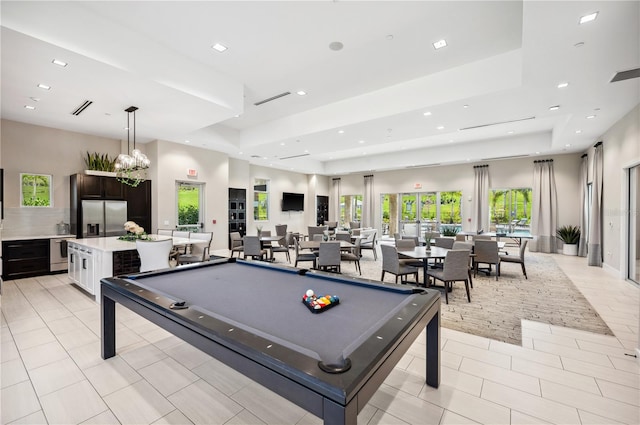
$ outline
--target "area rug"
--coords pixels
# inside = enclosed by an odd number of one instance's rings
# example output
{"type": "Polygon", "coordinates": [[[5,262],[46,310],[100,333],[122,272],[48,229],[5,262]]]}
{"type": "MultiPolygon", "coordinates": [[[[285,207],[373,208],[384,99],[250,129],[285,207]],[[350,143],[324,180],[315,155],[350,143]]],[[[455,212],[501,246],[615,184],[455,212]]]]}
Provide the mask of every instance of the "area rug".
{"type": "MultiPolygon", "coordinates": [[[[497,282],[494,274],[487,276],[479,274],[473,280],[474,287],[471,291],[471,304],[467,300],[463,282],[454,283],[453,291],[449,295],[449,304],[445,304],[443,292],[441,318],[444,327],[504,342],[520,345],[522,340],[521,321],[523,319],[608,335],[614,335],[596,311],[554,261],[554,254],[527,253],[525,258],[528,279],[524,278],[519,264],[503,263],[500,277],[497,282]]],[[[374,261],[371,251],[366,251],[361,262],[362,277],[380,280],[381,270],[381,257],[374,261]]],[[[358,276],[353,264],[342,263],[342,275],[358,276]]],[[[394,275],[386,274],[385,282],[394,283],[394,275]]]]}

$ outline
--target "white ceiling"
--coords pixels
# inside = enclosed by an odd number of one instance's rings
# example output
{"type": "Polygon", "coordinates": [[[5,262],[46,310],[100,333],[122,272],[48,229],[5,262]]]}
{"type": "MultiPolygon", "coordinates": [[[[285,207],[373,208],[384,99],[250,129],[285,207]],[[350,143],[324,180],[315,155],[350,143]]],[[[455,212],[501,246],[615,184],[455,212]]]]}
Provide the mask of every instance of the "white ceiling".
{"type": "Polygon", "coordinates": [[[136,127],[138,143],[158,139],[216,150],[257,164],[308,173],[338,174],[529,155],[533,156],[584,150],[640,101],[639,79],[609,83],[616,72],[640,67],[640,2],[636,1],[407,1],[254,1],[31,2],[3,0],[0,4],[2,31],[1,118],[125,140],[126,107],[138,106],[136,127]],[[599,11],[596,21],[578,26],[580,16],[599,11]],[[253,103],[288,91],[292,94],[257,107],[253,103]],[[70,114],[87,99],[93,102],[81,115],[70,114]],[[431,43],[445,38],[448,46],[436,51],[431,43]],[[229,49],[220,54],[210,47],[219,42],[229,49]],[[341,51],[330,50],[329,44],[337,41],[345,45],[341,51]],[[64,69],[51,63],[55,57],[69,63],[64,69]],[[50,91],[37,88],[39,82],[51,86],[50,91]],[[570,83],[564,90],[556,87],[563,80],[570,83]]]}

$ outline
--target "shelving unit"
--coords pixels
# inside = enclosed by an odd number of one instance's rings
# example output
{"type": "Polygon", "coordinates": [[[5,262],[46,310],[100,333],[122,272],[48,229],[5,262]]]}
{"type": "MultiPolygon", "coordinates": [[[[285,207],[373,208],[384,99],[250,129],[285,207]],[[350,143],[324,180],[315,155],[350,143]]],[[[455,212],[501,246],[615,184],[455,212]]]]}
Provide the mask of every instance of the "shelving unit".
{"type": "Polygon", "coordinates": [[[324,222],[329,220],[329,196],[316,196],[317,224],[319,226],[324,224],[324,222]]]}
{"type": "MultiPolygon", "coordinates": [[[[246,231],[246,211],[247,206],[246,201],[246,189],[229,188],[229,233],[234,232],[239,232],[241,236],[244,236],[246,231]]],[[[230,238],[228,242],[230,249],[231,247],[230,238]]]]}

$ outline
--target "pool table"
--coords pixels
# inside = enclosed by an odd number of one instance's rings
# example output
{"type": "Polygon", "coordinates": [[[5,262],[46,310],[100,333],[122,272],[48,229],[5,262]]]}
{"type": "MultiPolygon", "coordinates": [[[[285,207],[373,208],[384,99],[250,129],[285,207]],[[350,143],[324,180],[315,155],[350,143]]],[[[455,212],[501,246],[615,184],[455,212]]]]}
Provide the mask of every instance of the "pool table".
{"type": "Polygon", "coordinates": [[[421,332],[426,327],[426,383],[437,388],[440,380],[440,295],[438,291],[376,282],[258,262],[229,259],[222,259],[178,268],[101,279],[102,357],[106,359],[116,355],[116,302],[135,312],[317,416],[332,424],[356,423],[358,414],[421,332]],[[340,302],[325,311],[313,314],[302,301],[302,296],[311,288],[317,295],[336,295],[340,302]]]}

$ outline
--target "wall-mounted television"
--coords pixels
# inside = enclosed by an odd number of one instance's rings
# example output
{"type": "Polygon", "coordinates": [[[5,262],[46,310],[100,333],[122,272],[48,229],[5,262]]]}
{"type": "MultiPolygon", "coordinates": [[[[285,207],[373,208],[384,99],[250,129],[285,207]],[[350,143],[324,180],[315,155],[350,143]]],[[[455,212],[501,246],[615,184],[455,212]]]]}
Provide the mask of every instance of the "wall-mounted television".
{"type": "Polygon", "coordinates": [[[304,194],[298,193],[293,193],[283,192],[282,199],[282,211],[304,211],[304,194]]]}

